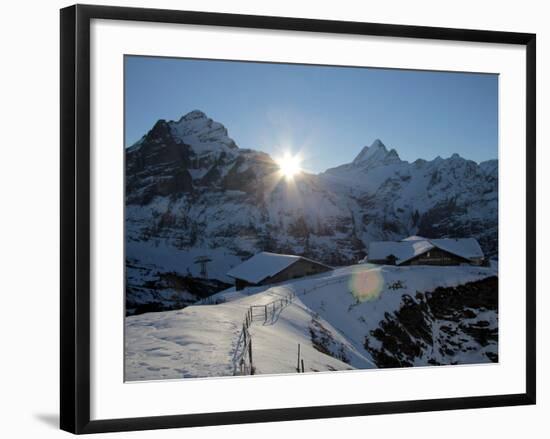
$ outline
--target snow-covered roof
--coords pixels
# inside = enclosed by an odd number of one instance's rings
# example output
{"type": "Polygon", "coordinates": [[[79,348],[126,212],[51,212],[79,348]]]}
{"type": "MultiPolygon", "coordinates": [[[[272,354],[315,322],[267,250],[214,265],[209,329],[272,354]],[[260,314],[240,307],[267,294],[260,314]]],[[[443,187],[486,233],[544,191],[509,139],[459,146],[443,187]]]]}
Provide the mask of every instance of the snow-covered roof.
{"type": "MultiPolygon", "coordinates": [[[[301,259],[307,260],[309,259],[294,255],[277,254],[266,252],[260,252],[229,271],[227,275],[231,277],[241,279],[251,283],[258,283],[267,278],[275,275],[301,259]]],[[[312,261],[318,264],[318,262],[312,261]]]]}
{"type": "Polygon", "coordinates": [[[396,264],[399,265],[434,248],[438,248],[463,258],[468,259],[482,258],[484,256],[481,248],[475,238],[455,238],[429,239],[413,236],[398,242],[390,241],[370,242],[368,260],[385,260],[392,254],[396,257],[396,264]]]}
{"type": "Polygon", "coordinates": [[[402,241],[414,241],[424,240],[428,239],[421,236],[415,235],[411,235],[413,236],[410,236],[401,240],[402,241]]]}
{"type": "Polygon", "coordinates": [[[431,239],[430,241],[432,244],[440,249],[467,259],[482,258],[484,255],[482,250],[478,242],[475,238],[444,238],[442,239],[431,239]]]}

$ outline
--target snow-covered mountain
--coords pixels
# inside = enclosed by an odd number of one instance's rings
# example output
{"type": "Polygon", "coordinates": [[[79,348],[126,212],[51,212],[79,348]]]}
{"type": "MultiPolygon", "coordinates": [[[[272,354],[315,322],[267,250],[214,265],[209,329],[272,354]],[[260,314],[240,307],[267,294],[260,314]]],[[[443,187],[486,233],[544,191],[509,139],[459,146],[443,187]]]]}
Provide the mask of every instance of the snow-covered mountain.
{"type": "Polygon", "coordinates": [[[229,136],[226,128],[199,111],[194,111],[175,121],[160,120],[138,142],[126,150],[127,305],[130,309],[143,303],[158,302],[162,310],[173,306],[162,290],[168,288],[161,278],[168,272],[179,277],[180,290],[169,288],[184,295],[186,304],[200,297],[184,285],[198,280],[200,267],[194,261],[197,256],[209,256],[208,278],[223,282],[230,281],[224,274],[242,260],[260,251],[268,251],[304,255],[331,265],[348,265],[364,257],[371,240],[399,239],[415,234],[430,237],[477,237],[487,255],[495,256],[497,251],[498,199],[498,162],[494,160],[479,164],[456,155],[446,159],[403,161],[394,149],[388,150],[380,140],[363,148],[352,162],[326,171],[318,175],[302,173],[292,183],[280,178],[277,165],[271,157],[263,152],[239,148],[229,136]]]}
{"type": "Polygon", "coordinates": [[[498,160],[491,160],[478,164],[454,154],[448,159],[437,158],[431,161],[419,159],[412,163],[401,160],[394,149],[388,150],[378,138],[370,147],[364,147],[352,163],[327,170],[322,177],[337,186],[348,189],[351,198],[356,200],[362,214],[359,230],[355,233],[364,243],[373,240],[398,239],[415,234],[432,237],[476,237],[487,255],[496,256],[498,245],[498,160]]]}

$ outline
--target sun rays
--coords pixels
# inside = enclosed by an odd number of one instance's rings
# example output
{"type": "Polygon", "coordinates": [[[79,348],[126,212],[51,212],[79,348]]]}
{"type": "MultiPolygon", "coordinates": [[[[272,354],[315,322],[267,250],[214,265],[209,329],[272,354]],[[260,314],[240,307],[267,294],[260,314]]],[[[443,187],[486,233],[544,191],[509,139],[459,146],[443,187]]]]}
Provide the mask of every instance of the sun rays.
{"type": "Polygon", "coordinates": [[[295,179],[293,178],[302,171],[301,164],[302,160],[299,154],[293,155],[289,152],[285,152],[283,156],[275,160],[279,167],[279,171],[282,175],[287,181],[295,179]]]}
{"type": "Polygon", "coordinates": [[[268,159],[272,167],[272,171],[263,177],[262,181],[265,196],[270,197],[274,196],[279,197],[287,205],[291,205],[297,207],[302,206],[305,201],[301,195],[300,186],[304,178],[308,178],[309,173],[304,164],[304,160],[305,156],[303,150],[294,153],[292,148],[286,147],[279,149],[278,153],[268,159]]]}

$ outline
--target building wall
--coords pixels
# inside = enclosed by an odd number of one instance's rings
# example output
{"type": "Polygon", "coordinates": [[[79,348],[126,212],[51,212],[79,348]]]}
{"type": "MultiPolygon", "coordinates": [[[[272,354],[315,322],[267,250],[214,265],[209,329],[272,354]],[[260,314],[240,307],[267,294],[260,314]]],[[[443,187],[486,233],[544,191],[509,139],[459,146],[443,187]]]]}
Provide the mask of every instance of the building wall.
{"type": "Polygon", "coordinates": [[[332,270],[331,269],[315,262],[301,259],[290,266],[273,276],[268,278],[257,284],[253,284],[241,279],[235,279],[235,290],[241,290],[249,286],[273,284],[289,280],[303,277],[325,272],[332,270]]]}
{"type": "Polygon", "coordinates": [[[382,265],[387,265],[389,261],[385,259],[371,259],[373,260],[367,259],[367,263],[382,265]]]}
{"type": "Polygon", "coordinates": [[[450,265],[470,264],[471,262],[468,260],[452,254],[443,250],[435,248],[412,259],[400,265],[437,265],[441,266],[450,265]]]}
{"type": "Polygon", "coordinates": [[[249,286],[254,285],[242,279],[235,279],[235,289],[238,291],[243,289],[249,286]]]}
{"type": "Polygon", "coordinates": [[[329,271],[331,269],[315,262],[301,259],[272,277],[268,278],[261,282],[261,285],[273,284],[292,279],[299,278],[329,271]]]}

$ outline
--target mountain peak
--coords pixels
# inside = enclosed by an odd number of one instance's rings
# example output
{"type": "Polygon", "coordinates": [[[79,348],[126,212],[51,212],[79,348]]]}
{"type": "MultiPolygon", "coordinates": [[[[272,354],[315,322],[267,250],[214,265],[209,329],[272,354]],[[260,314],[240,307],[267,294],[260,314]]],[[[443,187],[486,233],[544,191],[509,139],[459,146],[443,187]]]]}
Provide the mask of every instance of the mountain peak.
{"type": "Polygon", "coordinates": [[[371,166],[381,164],[389,164],[401,161],[395,149],[388,151],[383,142],[379,139],[375,139],[373,143],[369,146],[365,146],[353,161],[353,164],[364,164],[371,166]]]}
{"type": "Polygon", "coordinates": [[[185,121],[189,121],[199,119],[207,119],[207,117],[205,113],[199,110],[194,110],[190,112],[181,117],[179,121],[180,123],[183,119],[185,121]]]}
{"type": "Polygon", "coordinates": [[[237,149],[237,145],[228,135],[228,131],[222,124],[211,119],[203,112],[199,110],[194,110],[182,116],[179,120],[168,122],[171,132],[176,141],[190,145],[195,152],[201,154],[216,151],[237,149]]]}
{"type": "Polygon", "coordinates": [[[360,163],[365,161],[372,157],[377,151],[382,151],[387,152],[386,147],[380,139],[375,139],[373,143],[369,146],[364,146],[360,152],[353,161],[353,163],[360,163]]]}
{"type": "Polygon", "coordinates": [[[376,138],[372,144],[371,144],[370,148],[381,148],[386,149],[386,148],[383,142],[378,138],[377,139],[376,138]]]}

